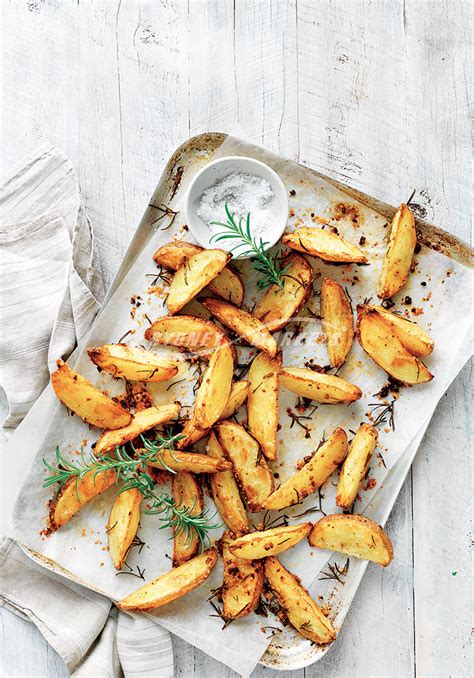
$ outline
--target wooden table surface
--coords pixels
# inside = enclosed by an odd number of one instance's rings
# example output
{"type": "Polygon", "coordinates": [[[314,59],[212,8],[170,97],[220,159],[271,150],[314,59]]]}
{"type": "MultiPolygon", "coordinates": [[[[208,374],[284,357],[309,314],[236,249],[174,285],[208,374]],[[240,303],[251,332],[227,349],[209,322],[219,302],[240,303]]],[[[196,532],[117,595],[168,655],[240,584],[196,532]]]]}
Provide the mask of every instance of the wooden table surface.
{"type": "MultiPolygon", "coordinates": [[[[468,241],[470,206],[470,148],[468,107],[469,47],[472,4],[458,0],[3,0],[3,98],[5,131],[1,152],[7,168],[45,140],[65,151],[75,165],[103,259],[104,277],[110,282],[127,247],[168,156],[185,138],[206,130],[237,131],[279,153],[302,162],[389,203],[400,203],[416,188],[416,200],[428,220],[468,241]]],[[[292,677],[469,676],[470,593],[469,544],[470,469],[468,460],[470,422],[468,404],[469,371],[466,367],[441,401],[387,526],[397,558],[388,570],[370,565],[338,640],[325,659],[292,677]]],[[[63,664],[33,626],[4,611],[2,615],[4,670],[5,676],[64,676],[63,664]]],[[[175,661],[177,676],[228,676],[233,672],[176,638],[175,661]]],[[[254,676],[271,675],[269,670],[257,669],[254,676]]]]}

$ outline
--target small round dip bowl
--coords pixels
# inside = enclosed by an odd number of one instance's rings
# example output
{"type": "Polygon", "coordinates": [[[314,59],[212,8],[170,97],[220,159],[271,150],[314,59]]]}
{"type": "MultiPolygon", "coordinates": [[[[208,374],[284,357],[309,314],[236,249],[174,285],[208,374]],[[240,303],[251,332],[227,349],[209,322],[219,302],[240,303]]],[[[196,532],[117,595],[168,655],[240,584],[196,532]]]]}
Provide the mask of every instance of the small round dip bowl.
{"type": "MultiPolygon", "coordinates": [[[[202,247],[211,248],[230,249],[235,241],[211,239],[216,233],[211,231],[207,223],[200,218],[197,213],[199,209],[202,195],[205,190],[231,173],[240,173],[258,176],[267,181],[270,185],[274,195],[268,205],[270,227],[269,225],[264,232],[256,237],[257,243],[262,239],[267,250],[281,238],[286,226],[289,214],[289,207],[287,191],[282,181],[275,171],[262,162],[249,157],[239,156],[229,156],[211,162],[199,171],[192,180],[188,188],[184,201],[184,208],[188,226],[191,233],[202,247]]],[[[240,255],[240,251],[245,252],[247,247],[235,249],[234,258],[247,258],[252,254],[240,255]]],[[[221,218],[215,220],[226,222],[226,217],[223,213],[221,218]]]]}

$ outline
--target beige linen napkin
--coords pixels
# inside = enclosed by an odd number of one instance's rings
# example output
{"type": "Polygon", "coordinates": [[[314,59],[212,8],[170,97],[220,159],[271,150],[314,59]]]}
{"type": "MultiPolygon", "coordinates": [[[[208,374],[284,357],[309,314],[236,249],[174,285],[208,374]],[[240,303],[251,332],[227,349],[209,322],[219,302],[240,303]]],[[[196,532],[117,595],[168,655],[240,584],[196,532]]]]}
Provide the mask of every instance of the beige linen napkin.
{"type": "MultiPolygon", "coordinates": [[[[7,411],[3,424],[5,433],[17,426],[46,386],[56,358],[69,356],[78,341],[89,328],[100,306],[104,293],[99,264],[94,247],[93,229],[83,208],[77,177],[69,160],[55,148],[44,146],[23,161],[4,181],[0,189],[0,262],[1,284],[0,311],[0,383],[3,389],[3,409],[7,411]]],[[[12,539],[4,539],[0,544],[0,564],[2,572],[0,587],[0,604],[33,622],[66,663],[67,668],[75,677],[114,678],[124,673],[126,677],[151,675],[167,678],[173,675],[173,658],[170,635],[166,630],[147,619],[118,613],[108,599],[40,567],[34,563],[12,539]]],[[[2,459],[4,473],[8,467],[8,460],[2,459]]]]}

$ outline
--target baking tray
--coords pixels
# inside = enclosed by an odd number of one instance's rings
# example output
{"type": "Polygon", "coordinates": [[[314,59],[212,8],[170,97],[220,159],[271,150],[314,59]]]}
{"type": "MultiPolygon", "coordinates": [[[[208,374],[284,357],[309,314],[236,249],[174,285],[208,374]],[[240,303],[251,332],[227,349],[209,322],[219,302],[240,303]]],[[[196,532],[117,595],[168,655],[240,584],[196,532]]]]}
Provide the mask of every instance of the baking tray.
{"type": "MultiPolygon", "coordinates": [[[[155,234],[161,212],[158,206],[165,205],[173,209],[181,199],[190,177],[211,160],[228,136],[224,133],[210,132],[190,138],[175,151],[168,161],[118,272],[104,302],[104,307],[129,270],[137,255],[155,234]]],[[[309,665],[320,659],[334,644],[326,648],[322,648],[290,632],[273,640],[261,660],[262,665],[281,670],[295,670],[309,665]]],[[[373,496],[369,505],[365,507],[364,514],[381,524],[385,523],[408,471],[428,422],[398,460],[373,496]]],[[[468,245],[446,232],[420,219],[416,220],[418,240],[428,247],[439,252],[464,265],[473,268],[473,251],[468,245]]],[[[347,196],[348,200],[354,199],[372,209],[389,221],[394,215],[396,208],[349,187],[327,176],[305,167],[305,171],[329,183],[347,196]]],[[[338,601],[339,611],[337,617],[339,627],[342,623],[367,566],[366,561],[354,561],[338,601]]],[[[92,587],[54,562],[37,553],[30,551],[31,557],[44,566],[85,586],[92,587]]],[[[288,165],[298,165],[289,160],[288,165]]],[[[251,156],[251,144],[247,151],[251,156]]]]}

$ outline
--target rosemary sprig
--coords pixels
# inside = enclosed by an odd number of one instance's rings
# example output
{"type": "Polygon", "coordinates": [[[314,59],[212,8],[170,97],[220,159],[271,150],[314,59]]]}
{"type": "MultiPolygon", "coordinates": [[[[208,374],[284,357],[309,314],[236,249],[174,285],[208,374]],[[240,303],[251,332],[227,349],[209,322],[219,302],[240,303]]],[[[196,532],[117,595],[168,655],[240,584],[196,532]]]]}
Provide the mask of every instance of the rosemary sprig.
{"type": "Polygon", "coordinates": [[[321,575],[318,579],[321,581],[326,580],[334,580],[344,585],[345,581],[341,578],[348,574],[350,560],[348,557],[343,567],[339,567],[337,563],[333,564],[335,565],[328,564],[328,568],[329,572],[321,571],[321,575]]]}
{"type": "Polygon", "coordinates": [[[82,449],[80,459],[76,462],[65,458],[57,445],[55,452],[56,466],[43,459],[45,465],[52,474],[43,481],[43,488],[58,484],[56,498],[62,487],[73,479],[76,483],[76,492],[78,493],[79,483],[87,473],[93,473],[94,480],[98,474],[112,471],[116,472],[116,484],[120,483],[119,494],[134,487],[140,491],[148,505],[145,509],[145,513],[160,516],[161,528],[172,528],[175,535],[186,534],[186,543],[191,543],[196,535],[203,550],[209,540],[208,531],[217,528],[219,524],[211,522],[214,517],[206,510],[194,515],[195,501],[192,506],[177,505],[172,497],[165,493],[156,494],[153,480],[146,470],[148,462],[160,463],[164,469],[172,473],[177,473],[167,465],[163,458],[163,451],[168,450],[173,457],[174,444],[184,436],[167,432],[157,434],[154,442],[141,434],[143,449],[137,450],[131,442],[132,454],[125,447],[116,446],[115,457],[109,453],[99,458],[93,451],[87,461],[82,449]]]}
{"type": "Polygon", "coordinates": [[[272,285],[276,285],[283,289],[283,278],[290,265],[288,265],[282,268],[280,264],[281,256],[279,251],[272,255],[266,253],[266,247],[269,243],[262,240],[252,237],[250,226],[250,212],[245,219],[241,217],[237,222],[235,218],[235,213],[231,213],[228,205],[226,202],[225,209],[227,217],[227,222],[209,222],[213,225],[221,226],[227,230],[218,234],[214,234],[209,241],[215,240],[217,242],[230,239],[238,239],[242,241],[230,249],[231,252],[240,248],[244,248],[239,254],[242,256],[252,256],[252,264],[255,271],[261,276],[257,282],[258,289],[265,289],[272,285]]]}

